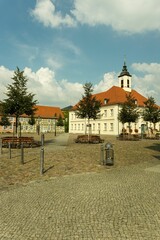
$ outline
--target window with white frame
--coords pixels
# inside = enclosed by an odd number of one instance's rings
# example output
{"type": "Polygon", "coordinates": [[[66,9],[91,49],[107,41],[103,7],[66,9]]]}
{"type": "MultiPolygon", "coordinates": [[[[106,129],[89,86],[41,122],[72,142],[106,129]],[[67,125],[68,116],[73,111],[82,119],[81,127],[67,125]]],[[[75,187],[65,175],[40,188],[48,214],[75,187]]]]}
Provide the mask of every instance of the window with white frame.
{"type": "Polygon", "coordinates": [[[110,123],[110,131],[113,131],[114,130],[113,123],[110,123]]]}
{"type": "Polygon", "coordinates": [[[100,130],[100,123],[98,123],[98,130],[100,130]]]}
{"type": "Polygon", "coordinates": [[[84,124],[82,122],[82,132],[84,129],[84,124]]]}
{"type": "Polygon", "coordinates": [[[114,110],[112,109],[110,109],[110,116],[113,117],[114,115],[114,110]]]}
{"type": "Polygon", "coordinates": [[[71,124],[71,130],[73,130],[73,124],[71,124]]]}
{"type": "Polygon", "coordinates": [[[71,114],[71,120],[75,119],[74,118],[74,114],[71,114]]]}
{"type": "Polygon", "coordinates": [[[107,123],[104,123],[104,131],[107,131],[107,123]]]}
{"type": "Polygon", "coordinates": [[[95,123],[93,123],[92,126],[92,130],[95,131],[95,123]]]}
{"type": "Polygon", "coordinates": [[[78,130],[80,130],[80,124],[78,124],[78,130]]]}
{"type": "Polygon", "coordinates": [[[104,117],[107,117],[107,110],[104,110],[104,117]]]}
{"type": "Polygon", "coordinates": [[[75,129],[76,131],[76,127],[77,127],[75,123],[75,129]]]}

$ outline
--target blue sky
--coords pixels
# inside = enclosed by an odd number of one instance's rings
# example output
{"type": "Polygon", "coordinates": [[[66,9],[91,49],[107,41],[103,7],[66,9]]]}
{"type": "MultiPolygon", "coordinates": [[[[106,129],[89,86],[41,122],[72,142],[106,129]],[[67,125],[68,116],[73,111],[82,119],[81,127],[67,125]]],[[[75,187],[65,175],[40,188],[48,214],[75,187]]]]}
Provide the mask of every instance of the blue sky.
{"type": "Polygon", "coordinates": [[[80,99],[83,92],[83,85],[87,82],[92,82],[95,92],[105,91],[114,85],[118,85],[118,75],[122,69],[123,63],[125,58],[129,72],[132,74],[132,87],[146,97],[153,96],[160,106],[160,7],[159,0],[118,0],[57,0],[0,0],[0,27],[1,31],[0,38],[0,100],[5,99],[6,86],[12,82],[11,78],[17,66],[24,72],[28,79],[28,89],[35,94],[39,104],[64,107],[68,105],[73,105],[80,99]]]}

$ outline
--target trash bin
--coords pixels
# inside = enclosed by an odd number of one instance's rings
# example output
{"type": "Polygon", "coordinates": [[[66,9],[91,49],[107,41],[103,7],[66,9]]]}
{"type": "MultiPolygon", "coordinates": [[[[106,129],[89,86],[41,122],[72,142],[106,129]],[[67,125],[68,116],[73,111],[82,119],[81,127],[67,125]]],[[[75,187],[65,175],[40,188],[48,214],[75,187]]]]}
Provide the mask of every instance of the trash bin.
{"type": "Polygon", "coordinates": [[[109,142],[105,144],[105,156],[106,154],[105,159],[105,164],[110,166],[114,165],[114,154],[113,145],[109,142]]]}

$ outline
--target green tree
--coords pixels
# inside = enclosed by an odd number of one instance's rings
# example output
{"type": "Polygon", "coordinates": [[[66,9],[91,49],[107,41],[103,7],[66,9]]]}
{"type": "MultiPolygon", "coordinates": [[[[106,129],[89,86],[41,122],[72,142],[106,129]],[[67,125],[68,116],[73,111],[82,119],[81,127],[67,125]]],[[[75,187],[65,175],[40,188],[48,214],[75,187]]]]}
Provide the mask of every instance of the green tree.
{"type": "Polygon", "coordinates": [[[57,124],[55,125],[60,126],[64,126],[64,124],[63,119],[61,115],[60,114],[57,120],[57,124]]]}
{"type": "Polygon", "coordinates": [[[147,101],[144,102],[145,106],[145,108],[142,114],[144,121],[146,121],[150,122],[154,124],[154,130],[155,128],[155,124],[160,121],[160,110],[156,104],[155,100],[152,96],[148,98],[147,101]]]}
{"type": "Polygon", "coordinates": [[[14,71],[14,75],[12,79],[13,81],[13,83],[8,85],[6,95],[9,98],[4,99],[3,103],[2,101],[3,111],[4,115],[11,115],[15,116],[16,120],[16,134],[17,132],[18,122],[19,118],[22,114],[26,114],[28,116],[34,115],[35,109],[36,111],[35,105],[37,104],[37,100],[33,100],[35,95],[31,93],[28,93],[26,85],[28,80],[24,75],[24,71],[19,71],[21,70],[17,67],[18,68],[14,71]]]}
{"type": "Polygon", "coordinates": [[[129,125],[129,129],[130,131],[130,126],[132,122],[136,122],[139,116],[138,108],[137,107],[136,103],[136,99],[133,97],[131,93],[127,94],[126,95],[126,100],[122,105],[122,107],[118,115],[118,118],[121,123],[122,121],[123,127],[125,123],[128,123],[129,125]]]}
{"type": "Polygon", "coordinates": [[[6,127],[11,125],[11,124],[7,116],[5,115],[4,114],[1,118],[0,124],[1,126],[5,126],[6,127]]]}
{"type": "Polygon", "coordinates": [[[32,126],[35,125],[36,122],[33,114],[32,114],[29,120],[28,119],[28,123],[32,126]]]}
{"type": "Polygon", "coordinates": [[[8,118],[4,113],[3,115],[3,105],[1,101],[0,102],[0,116],[1,116],[0,120],[0,124],[1,126],[5,126],[6,127],[11,125],[11,124],[8,118]]]}
{"type": "Polygon", "coordinates": [[[92,95],[93,89],[93,87],[91,83],[87,83],[83,86],[84,90],[84,95],[82,95],[82,98],[77,105],[76,116],[79,118],[85,119],[85,117],[88,121],[88,125],[90,128],[90,119],[94,119],[94,120],[98,118],[99,116],[101,104],[101,101],[97,100],[95,96],[92,95]]]}
{"type": "Polygon", "coordinates": [[[68,132],[69,130],[69,111],[64,111],[64,113],[63,111],[64,115],[65,121],[64,119],[65,132],[68,132]]]}

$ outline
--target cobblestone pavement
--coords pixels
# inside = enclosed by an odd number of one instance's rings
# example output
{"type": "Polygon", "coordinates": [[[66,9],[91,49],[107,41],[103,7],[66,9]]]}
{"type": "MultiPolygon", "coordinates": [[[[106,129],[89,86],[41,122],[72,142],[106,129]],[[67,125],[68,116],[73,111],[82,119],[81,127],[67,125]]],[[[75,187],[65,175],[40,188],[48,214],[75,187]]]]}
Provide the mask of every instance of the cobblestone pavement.
{"type": "Polygon", "coordinates": [[[113,169],[106,169],[106,172],[98,173],[79,174],[70,176],[56,177],[46,181],[42,180],[28,183],[28,184],[16,187],[11,187],[0,192],[0,240],[70,240],[79,239],[98,240],[102,239],[117,240],[123,239],[134,240],[160,240],[160,168],[157,160],[154,166],[146,168],[146,164],[141,164],[113,169]]]}

